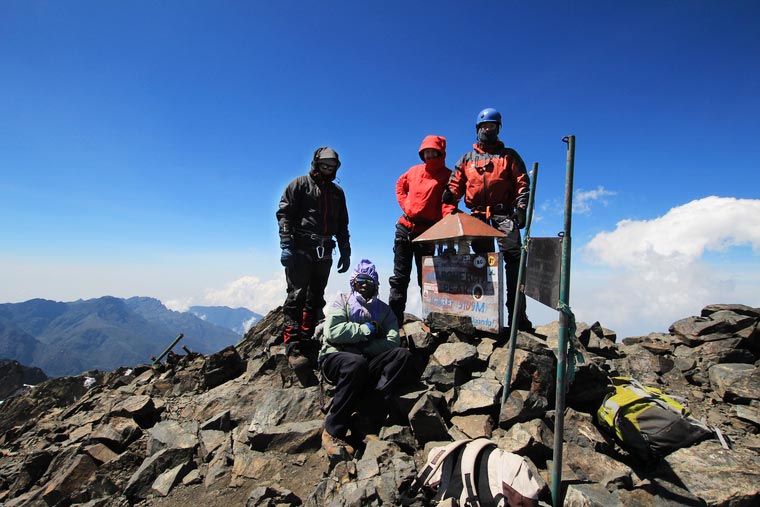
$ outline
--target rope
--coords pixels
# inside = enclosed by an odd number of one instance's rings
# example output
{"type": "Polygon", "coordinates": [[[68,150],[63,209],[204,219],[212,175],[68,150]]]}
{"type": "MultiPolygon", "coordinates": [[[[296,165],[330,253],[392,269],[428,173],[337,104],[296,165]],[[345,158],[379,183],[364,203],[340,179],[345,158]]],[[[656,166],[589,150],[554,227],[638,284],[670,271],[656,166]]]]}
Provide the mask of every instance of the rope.
{"type": "Polygon", "coordinates": [[[566,391],[574,380],[577,368],[577,364],[583,364],[585,360],[577,345],[576,333],[577,329],[575,317],[570,307],[560,300],[557,310],[566,315],[568,319],[568,334],[569,338],[568,342],[566,380],[566,391]]]}

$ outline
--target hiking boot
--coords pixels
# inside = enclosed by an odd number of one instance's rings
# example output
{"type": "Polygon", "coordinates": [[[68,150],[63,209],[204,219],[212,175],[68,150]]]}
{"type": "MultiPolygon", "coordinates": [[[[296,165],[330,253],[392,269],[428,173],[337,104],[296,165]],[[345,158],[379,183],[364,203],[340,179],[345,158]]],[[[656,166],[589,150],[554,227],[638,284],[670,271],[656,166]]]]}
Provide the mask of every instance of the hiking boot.
{"type": "Polygon", "coordinates": [[[286,346],[286,354],[289,364],[292,369],[297,370],[308,367],[310,363],[308,358],[302,354],[300,349],[300,345],[298,341],[290,341],[286,346]]]}
{"type": "Polygon", "coordinates": [[[355,412],[352,415],[349,423],[349,427],[351,431],[351,434],[362,435],[372,434],[376,433],[380,430],[381,426],[370,417],[355,412]]]}
{"type": "Polygon", "coordinates": [[[322,446],[330,457],[340,457],[344,459],[350,459],[355,452],[355,449],[345,441],[329,434],[325,428],[322,433],[322,446]]]}

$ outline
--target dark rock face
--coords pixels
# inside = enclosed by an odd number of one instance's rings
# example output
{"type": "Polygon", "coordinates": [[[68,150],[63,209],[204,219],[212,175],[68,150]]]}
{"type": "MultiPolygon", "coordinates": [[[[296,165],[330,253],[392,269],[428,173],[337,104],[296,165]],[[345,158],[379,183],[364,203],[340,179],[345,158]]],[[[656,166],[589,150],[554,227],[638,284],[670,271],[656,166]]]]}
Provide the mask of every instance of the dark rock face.
{"type": "MultiPolygon", "coordinates": [[[[322,407],[330,401],[331,386],[314,386],[313,371],[308,378],[290,370],[280,338],[284,320],[279,308],[261,319],[240,344],[209,356],[169,354],[165,363],[46,380],[4,402],[0,410],[0,503],[9,507],[84,505],[117,507],[186,498],[166,505],[326,506],[400,506],[403,492],[433,446],[458,438],[488,437],[504,449],[525,456],[543,484],[542,505],[549,505],[555,420],[557,324],[540,326],[535,335],[518,333],[512,375],[508,379],[509,345],[499,338],[479,336],[468,321],[435,314],[425,323],[408,318],[403,333],[420,367],[420,381],[399,392],[396,420],[372,421],[357,413],[356,430],[378,435],[357,440],[357,454],[351,461],[330,461],[321,449],[322,407]],[[507,381],[510,393],[502,405],[501,398],[507,381]]],[[[673,323],[668,334],[658,333],[616,341],[615,333],[598,324],[578,324],[573,343],[574,379],[567,392],[564,417],[563,486],[565,505],[646,506],[708,505],[731,506],[760,505],[760,366],[758,325],[760,310],[740,305],[709,305],[698,315],[673,323]],[[720,429],[734,447],[728,451],[714,438],[673,452],[656,462],[640,463],[596,424],[596,412],[608,390],[610,376],[629,376],[683,398],[695,416],[720,429]]],[[[32,325],[39,329],[61,314],[60,306],[43,304],[46,318],[32,325]]],[[[0,366],[9,379],[22,379],[23,370],[6,363],[0,366]]],[[[402,502],[417,507],[435,504],[424,494],[402,502]]],[[[119,319],[119,305],[103,309],[105,319],[119,319]]],[[[362,406],[372,406],[370,396],[362,406]]]]}
{"type": "Polygon", "coordinates": [[[29,386],[38,384],[48,378],[40,368],[31,368],[23,365],[17,361],[13,360],[0,360],[0,400],[3,400],[17,393],[24,388],[25,385],[29,386]]]}

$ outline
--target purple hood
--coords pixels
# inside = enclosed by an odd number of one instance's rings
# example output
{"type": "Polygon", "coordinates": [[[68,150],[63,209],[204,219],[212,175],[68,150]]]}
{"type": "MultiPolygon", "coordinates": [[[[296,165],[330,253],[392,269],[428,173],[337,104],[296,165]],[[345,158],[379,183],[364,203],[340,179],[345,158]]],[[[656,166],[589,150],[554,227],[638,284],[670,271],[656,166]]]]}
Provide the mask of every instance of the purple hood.
{"type": "Polygon", "coordinates": [[[350,309],[350,319],[352,322],[365,323],[379,319],[380,304],[377,296],[378,292],[368,301],[364,299],[361,295],[353,290],[353,280],[360,274],[365,274],[371,276],[375,281],[377,287],[379,287],[379,277],[373,263],[366,259],[362,259],[351,274],[350,279],[351,292],[348,298],[348,302],[350,309]]]}
{"type": "Polygon", "coordinates": [[[376,270],[375,265],[370,261],[366,259],[362,259],[356,267],[351,274],[349,282],[351,288],[353,291],[353,283],[355,278],[360,274],[364,274],[369,275],[374,279],[377,286],[379,287],[379,277],[376,270]]]}

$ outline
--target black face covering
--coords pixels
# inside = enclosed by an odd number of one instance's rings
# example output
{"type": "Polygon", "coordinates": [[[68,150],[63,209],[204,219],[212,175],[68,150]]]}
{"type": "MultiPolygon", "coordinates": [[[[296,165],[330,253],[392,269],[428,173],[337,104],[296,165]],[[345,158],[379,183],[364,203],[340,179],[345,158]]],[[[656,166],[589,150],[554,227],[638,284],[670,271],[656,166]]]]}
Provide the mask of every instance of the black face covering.
{"type": "MultiPolygon", "coordinates": [[[[336,170],[326,174],[319,170],[319,168],[315,166],[311,172],[311,173],[317,181],[335,181],[337,173],[337,168],[336,170]]],[[[318,164],[318,160],[317,162],[316,166],[318,164]]]]}
{"type": "Polygon", "coordinates": [[[485,144],[491,144],[495,143],[498,139],[498,129],[490,129],[490,130],[480,127],[477,132],[478,142],[485,144]]]}

